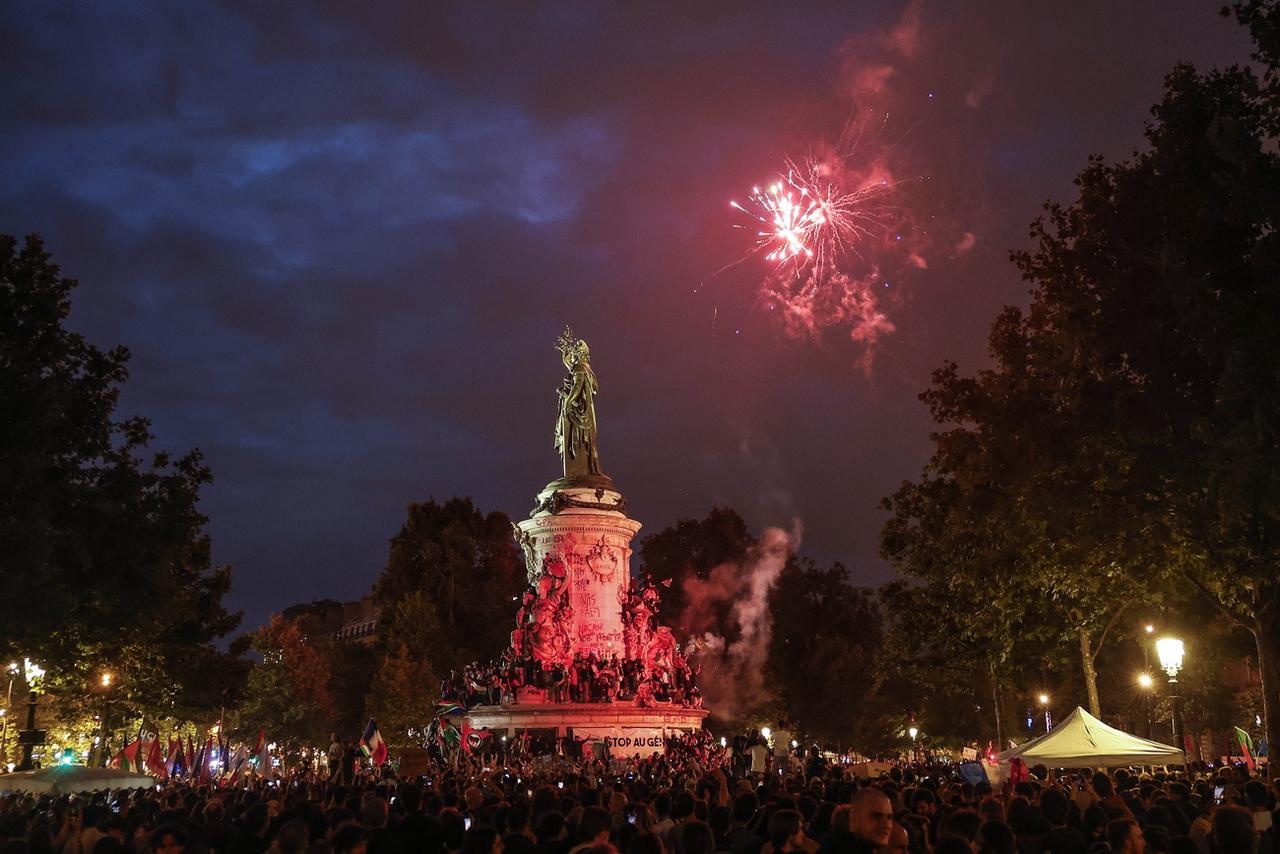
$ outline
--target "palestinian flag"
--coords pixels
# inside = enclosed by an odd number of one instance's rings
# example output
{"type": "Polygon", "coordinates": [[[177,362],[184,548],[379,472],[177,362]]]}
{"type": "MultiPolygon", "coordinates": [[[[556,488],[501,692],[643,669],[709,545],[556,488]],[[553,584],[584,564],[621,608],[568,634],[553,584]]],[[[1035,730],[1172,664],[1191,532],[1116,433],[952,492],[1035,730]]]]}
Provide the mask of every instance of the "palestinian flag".
{"type": "Polygon", "coordinates": [[[372,761],[375,765],[381,765],[385,763],[388,755],[388,750],[377,728],[375,720],[371,718],[366,726],[360,740],[360,748],[372,761]]]}

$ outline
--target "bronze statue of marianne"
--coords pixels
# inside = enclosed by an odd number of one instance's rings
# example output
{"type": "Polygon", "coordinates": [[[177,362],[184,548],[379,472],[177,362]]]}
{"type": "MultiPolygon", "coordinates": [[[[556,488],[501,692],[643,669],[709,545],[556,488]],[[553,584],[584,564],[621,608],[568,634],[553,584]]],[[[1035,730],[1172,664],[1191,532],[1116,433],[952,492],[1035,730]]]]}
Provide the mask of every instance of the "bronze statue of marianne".
{"type": "Polygon", "coordinates": [[[590,355],[586,342],[573,336],[572,332],[567,326],[556,344],[568,373],[557,391],[559,399],[559,412],[555,432],[555,445],[562,458],[565,479],[589,479],[602,477],[597,446],[597,427],[594,399],[598,392],[598,383],[589,361],[590,355]]]}

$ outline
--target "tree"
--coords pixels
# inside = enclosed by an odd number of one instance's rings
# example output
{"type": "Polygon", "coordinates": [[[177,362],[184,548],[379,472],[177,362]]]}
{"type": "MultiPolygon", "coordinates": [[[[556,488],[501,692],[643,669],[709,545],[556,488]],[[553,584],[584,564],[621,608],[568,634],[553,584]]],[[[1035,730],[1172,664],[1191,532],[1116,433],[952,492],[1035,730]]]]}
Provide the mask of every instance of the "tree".
{"type": "Polygon", "coordinates": [[[1151,149],[1115,166],[1095,160],[1078,181],[1081,197],[1071,208],[1052,207],[1036,230],[1037,248],[1015,257],[1026,278],[1037,284],[1036,298],[1024,325],[1026,337],[1059,354],[1074,350],[1081,358],[1059,365],[1058,374],[1076,379],[1084,392],[1079,420],[1087,425],[1074,443],[1086,471],[1097,475],[1091,489],[1098,505],[1131,521],[1115,543],[1133,539],[1155,566],[1196,589],[1229,620],[1255,636],[1270,742],[1280,744],[1280,573],[1277,568],[1277,535],[1280,531],[1280,388],[1280,345],[1271,322],[1280,308],[1280,252],[1273,226],[1280,212],[1280,161],[1275,152],[1276,113],[1251,72],[1237,67],[1203,74],[1182,65],[1171,74],[1147,134],[1151,149]]]}
{"type": "Polygon", "coordinates": [[[382,615],[387,624],[378,653],[378,668],[373,680],[368,703],[368,714],[379,721],[380,731],[393,749],[421,742],[439,696],[439,678],[435,663],[446,659],[444,648],[446,643],[435,608],[423,591],[413,591],[397,602],[392,613],[382,615]]]}
{"type": "MultiPolygon", "coordinates": [[[[1101,715],[1095,664],[1105,640],[1138,592],[1132,556],[1126,559],[1111,542],[1099,549],[1099,538],[1118,521],[1083,501],[1080,491],[1066,488],[1082,461],[1062,455],[1067,443],[1060,381],[1045,376],[1010,326],[1018,315],[1007,312],[994,323],[988,350],[1000,368],[964,378],[950,362],[934,373],[932,388],[921,396],[943,429],[934,435],[935,451],[920,481],[906,483],[882,505],[893,514],[882,531],[881,552],[902,574],[938,588],[928,596],[931,608],[954,614],[922,624],[952,637],[933,638],[914,627],[915,613],[899,608],[896,613],[916,641],[952,647],[957,636],[966,639],[995,679],[1014,656],[1054,656],[1047,647],[1067,643],[1076,649],[1089,709],[1101,715]]],[[[1147,590],[1143,598],[1159,597],[1159,592],[1147,590]]],[[[889,601],[909,601],[896,594],[889,601]]]]}
{"type": "MultiPolygon", "coordinates": [[[[433,500],[409,505],[407,521],[391,541],[388,563],[375,585],[374,596],[384,615],[394,615],[399,604],[413,593],[423,593],[434,607],[446,642],[440,646],[440,660],[431,663],[442,670],[456,669],[472,661],[494,657],[506,646],[515,618],[515,601],[526,582],[523,558],[515,544],[510,519],[498,511],[484,515],[466,498],[453,498],[441,504],[433,500]]],[[[386,633],[380,624],[379,643],[386,645],[386,633]]]]}
{"type": "Polygon", "coordinates": [[[127,377],[128,350],[120,346],[105,352],[63,326],[70,312],[70,294],[78,282],[62,276],[37,236],[28,237],[20,251],[14,238],[0,235],[0,522],[0,622],[6,627],[0,650],[6,658],[28,656],[46,665],[50,691],[86,694],[102,669],[122,670],[121,690],[135,707],[155,716],[193,714],[215,707],[244,674],[232,657],[213,646],[240,622],[221,602],[230,585],[230,568],[211,569],[207,519],[198,510],[199,491],[212,477],[198,450],[177,458],[163,452],[141,459],[152,438],[145,418],[116,419],[117,398],[127,377]]]}
{"type": "Polygon", "coordinates": [[[1280,340],[1272,323],[1280,310],[1280,241],[1274,226],[1280,213],[1280,159],[1276,155],[1277,99],[1250,70],[1235,67],[1204,73],[1182,64],[1171,73],[1146,133],[1148,148],[1117,164],[1093,158],[1077,180],[1078,199],[1069,206],[1053,204],[1032,228],[1034,248],[1013,258],[1033,290],[1029,310],[1006,309],[992,329],[993,368],[970,380],[951,370],[935,378],[936,402],[935,417],[993,450],[1006,440],[1025,455],[1024,467],[1003,466],[1003,519],[1018,519],[1039,565],[1058,564],[1071,592],[1084,599],[1113,582],[1145,589],[1188,584],[1226,619],[1253,635],[1262,678],[1269,742],[1280,744],[1280,573],[1276,569],[1280,511],[1280,340]],[[1015,413],[994,411],[996,404],[1015,407],[1015,413]],[[994,392],[1004,382],[1015,394],[994,392]]]}
{"type": "Polygon", "coordinates": [[[882,640],[880,608],[868,591],[850,585],[846,568],[838,563],[823,571],[809,560],[793,560],[783,571],[770,602],[774,625],[768,660],[775,692],[783,698],[786,711],[809,737],[827,744],[849,744],[868,708],[868,688],[872,684],[882,640]]]}
{"type": "Polygon", "coordinates": [[[337,710],[336,699],[330,687],[332,676],[333,639],[309,633],[306,617],[291,621],[275,613],[267,626],[251,634],[251,647],[261,655],[261,662],[253,667],[248,677],[244,701],[237,711],[231,731],[249,741],[262,728],[289,751],[294,752],[302,747],[327,744],[337,710]]]}

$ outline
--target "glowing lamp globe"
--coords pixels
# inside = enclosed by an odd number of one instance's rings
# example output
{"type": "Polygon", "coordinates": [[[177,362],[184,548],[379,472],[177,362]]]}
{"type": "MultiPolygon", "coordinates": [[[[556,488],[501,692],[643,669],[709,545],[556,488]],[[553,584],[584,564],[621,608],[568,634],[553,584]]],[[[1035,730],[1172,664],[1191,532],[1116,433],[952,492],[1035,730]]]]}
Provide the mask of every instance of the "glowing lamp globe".
{"type": "Polygon", "coordinates": [[[1152,687],[1154,683],[1152,676],[1148,673],[1141,673],[1138,677],[1138,682],[1139,686],[1145,689],[1148,689],[1152,687]]]}
{"type": "Polygon", "coordinates": [[[1171,678],[1175,678],[1182,667],[1185,652],[1183,640],[1170,637],[1165,637],[1156,640],[1156,650],[1161,666],[1171,678]]]}
{"type": "Polygon", "coordinates": [[[913,726],[908,729],[908,733],[910,737],[913,741],[918,737],[919,731],[917,727],[913,726]]]}

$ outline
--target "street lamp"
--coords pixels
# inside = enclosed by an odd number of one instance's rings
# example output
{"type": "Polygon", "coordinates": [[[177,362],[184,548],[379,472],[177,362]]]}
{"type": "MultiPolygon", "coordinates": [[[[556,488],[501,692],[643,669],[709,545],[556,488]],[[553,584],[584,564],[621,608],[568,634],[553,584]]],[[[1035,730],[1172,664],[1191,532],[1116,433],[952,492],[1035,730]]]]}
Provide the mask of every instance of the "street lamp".
{"type": "Polygon", "coordinates": [[[11,661],[6,668],[9,678],[5,708],[0,713],[4,718],[3,724],[0,728],[0,765],[8,766],[7,744],[7,735],[8,721],[7,712],[12,704],[12,692],[14,680],[20,671],[16,661],[11,661]]]}
{"type": "Polygon", "coordinates": [[[1144,671],[1138,674],[1136,681],[1139,687],[1146,692],[1145,704],[1146,730],[1146,736],[1151,739],[1154,735],[1154,679],[1149,672],[1144,671]]]}
{"type": "Polygon", "coordinates": [[[1155,642],[1158,659],[1162,668],[1168,676],[1169,693],[1172,704],[1171,730],[1174,744],[1180,751],[1184,749],[1182,742],[1181,707],[1177,676],[1183,665],[1185,650],[1183,640],[1172,637],[1162,637],[1155,642]]]}
{"type": "Polygon", "coordinates": [[[100,683],[103,694],[103,705],[100,717],[100,728],[97,749],[97,764],[106,766],[109,753],[107,741],[108,729],[108,721],[110,705],[110,690],[114,680],[114,675],[108,671],[101,674],[100,683]]]}
{"type": "Polygon", "coordinates": [[[29,690],[27,706],[27,728],[19,734],[22,745],[22,760],[18,770],[28,771],[33,769],[32,754],[37,742],[43,745],[43,733],[35,729],[35,716],[38,692],[42,689],[42,681],[46,671],[28,658],[24,658],[23,663],[24,674],[29,690]]]}
{"type": "Polygon", "coordinates": [[[1051,711],[1049,707],[1050,697],[1047,693],[1042,693],[1037,697],[1044,709],[1045,727],[1046,734],[1050,732],[1052,728],[1052,722],[1051,711]]]}

